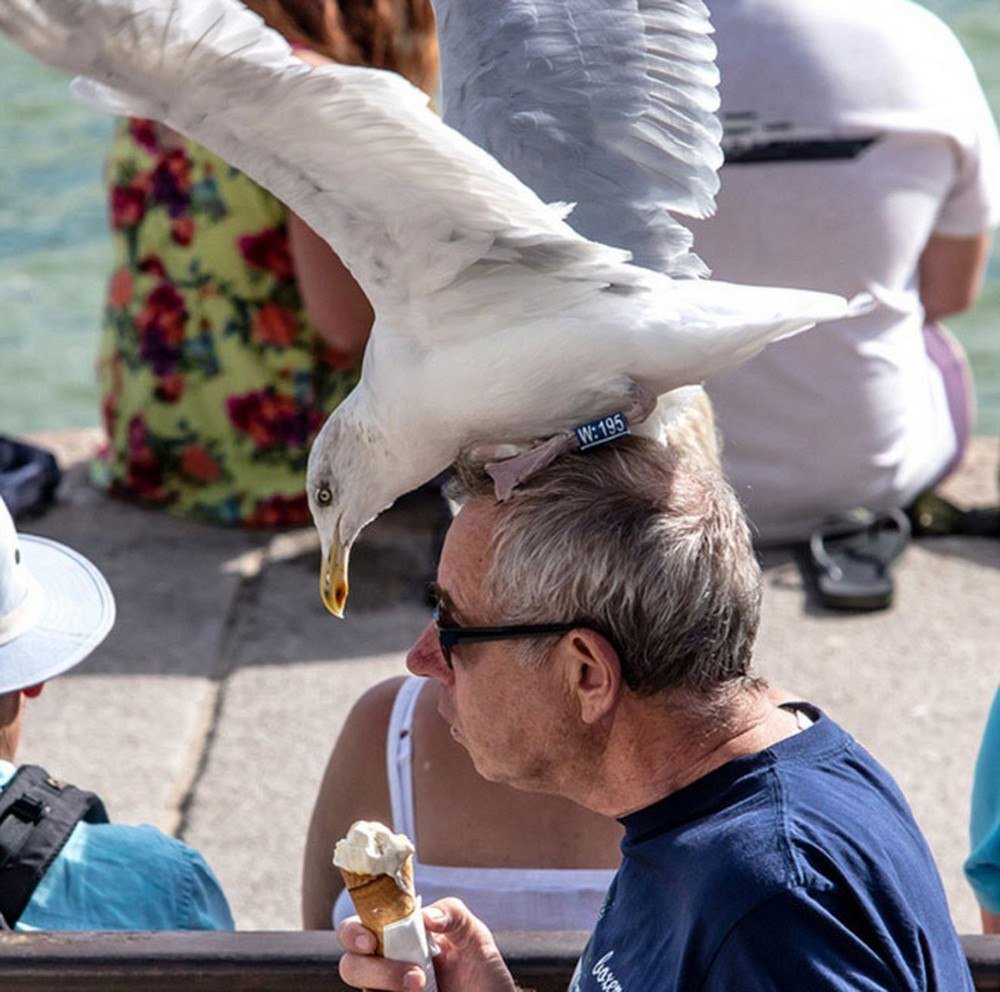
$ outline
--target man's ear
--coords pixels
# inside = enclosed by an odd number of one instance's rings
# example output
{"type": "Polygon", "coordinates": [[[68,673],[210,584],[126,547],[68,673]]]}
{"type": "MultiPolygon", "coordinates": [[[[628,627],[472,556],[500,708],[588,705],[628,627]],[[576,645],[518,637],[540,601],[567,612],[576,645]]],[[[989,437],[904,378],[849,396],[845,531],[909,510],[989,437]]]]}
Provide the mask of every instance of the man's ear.
{"type": "Polygon", "coordinates": [[[616,651],[607,639],[597,632],[587,628],[578,628],[570,633],[564,640],[565,661],[570,675],[571,690],[577,697],[581,719],[588,725],[595,725],[613,710],[618,701],[622,686],[621,664],[616,651]]]}
{"type": "Polygon", "coordinates": [[[46,683],[42,682],[21,690],[24,696],[30,699],[34,699],[41,695],[46,683]]]}

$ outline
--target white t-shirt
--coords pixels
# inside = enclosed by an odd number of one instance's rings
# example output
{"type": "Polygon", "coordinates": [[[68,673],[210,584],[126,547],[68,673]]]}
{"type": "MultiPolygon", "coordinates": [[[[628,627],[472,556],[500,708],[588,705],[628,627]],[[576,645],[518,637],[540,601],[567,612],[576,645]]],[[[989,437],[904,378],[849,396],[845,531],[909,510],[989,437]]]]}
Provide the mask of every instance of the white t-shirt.
{"type": "Polygon", "coordinates": [[[930,235],[975,236],[1000,223],[1000,141],[973,67],[950,31],[932,14],[908,0],[714,0],[711,6],[718,47],[727,153],[716,217],[692,224],[696,250],[720,280],[828,290],[848,296],[867,290],[878,302],[870,316],[823,326],[765,350],[758,358],[708,384],[723,434],[725,468],[764,541],[801,538],[836,510],[903,506],[937,478],[957,450],[940,373],[926,357],[922,338],[923,316],[916,283],[917,262],[930,235]]]}

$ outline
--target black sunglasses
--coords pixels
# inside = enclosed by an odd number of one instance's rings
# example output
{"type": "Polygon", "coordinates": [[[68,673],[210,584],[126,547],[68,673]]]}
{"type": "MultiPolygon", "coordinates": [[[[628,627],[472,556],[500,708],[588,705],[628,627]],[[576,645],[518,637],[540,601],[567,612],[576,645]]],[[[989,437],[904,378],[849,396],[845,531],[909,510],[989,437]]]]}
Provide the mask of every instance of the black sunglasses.
{"type": "Polygon", "coordinates": [[[510,626],[476,627],[443,626],[440,617],[441,605],[439,601],[435,606],[433,617],[438,636],[441,652],[448,668],[452,670],[451,648],[462,643],[482,642],[524,638],[540,637],[566,633],[585,625],[579,622],[510,626]]]}

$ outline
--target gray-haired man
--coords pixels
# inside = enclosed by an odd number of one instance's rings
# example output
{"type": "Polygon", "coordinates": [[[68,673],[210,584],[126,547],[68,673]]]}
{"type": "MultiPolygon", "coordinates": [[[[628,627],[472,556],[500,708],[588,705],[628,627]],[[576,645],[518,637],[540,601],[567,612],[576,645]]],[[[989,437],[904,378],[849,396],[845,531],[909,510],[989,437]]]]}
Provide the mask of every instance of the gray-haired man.
{"type": "MultiPolygon", "coordinates": [[[[500,505],[474,480],[447,537],[439,570],[439,616],[409,653],[409,668],[444,684],[442,714],[485,778],[565,796],[624,823],[623,860],[571,988],[580,992],[699,990],[956,990],[973,988],[932,858],[900,793],[886,773],[838,726],[808,704],[776,706],[749,669],[760,603],[760,577],[740,507],[716,475],[693,473],[652,442],[630,439],[591,453],[566,457],[500,505]]],[[[507,992],[515,987],[487,930],[458,901],[446,900],[428,909],[428,925],[442,948],[435,965],[441,992],[507,992]]],[[[345,981],[370,989],[418,989],[424,985],[420,969],[371,957],[374,940],[355,920],[340,928],[345,981]]]]}

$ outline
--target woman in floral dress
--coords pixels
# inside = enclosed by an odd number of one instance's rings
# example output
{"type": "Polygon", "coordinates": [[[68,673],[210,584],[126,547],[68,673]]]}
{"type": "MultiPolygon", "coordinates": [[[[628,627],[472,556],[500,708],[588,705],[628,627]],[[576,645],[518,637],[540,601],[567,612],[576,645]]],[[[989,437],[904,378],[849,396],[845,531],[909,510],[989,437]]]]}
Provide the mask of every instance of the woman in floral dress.
{"type": "MultiPolygon", "coordinates": [[[[207,150],[154,122],[129,118],[118,125],[108,160],[109,214],[116,259],[108,291],[98,367],[107,442],[94,472],[112,494],[211,522],[257,527],[298,525],[309,520],[303,478],[309,446],[325,419],[356,383],[373,313],[362,292],[331,249],[271,195],[207,150]]],[[[314,64],[325,59],[395,69],[429,92],[436,78],[436,48],[429,0],[245,0],[314,64]]]]}

